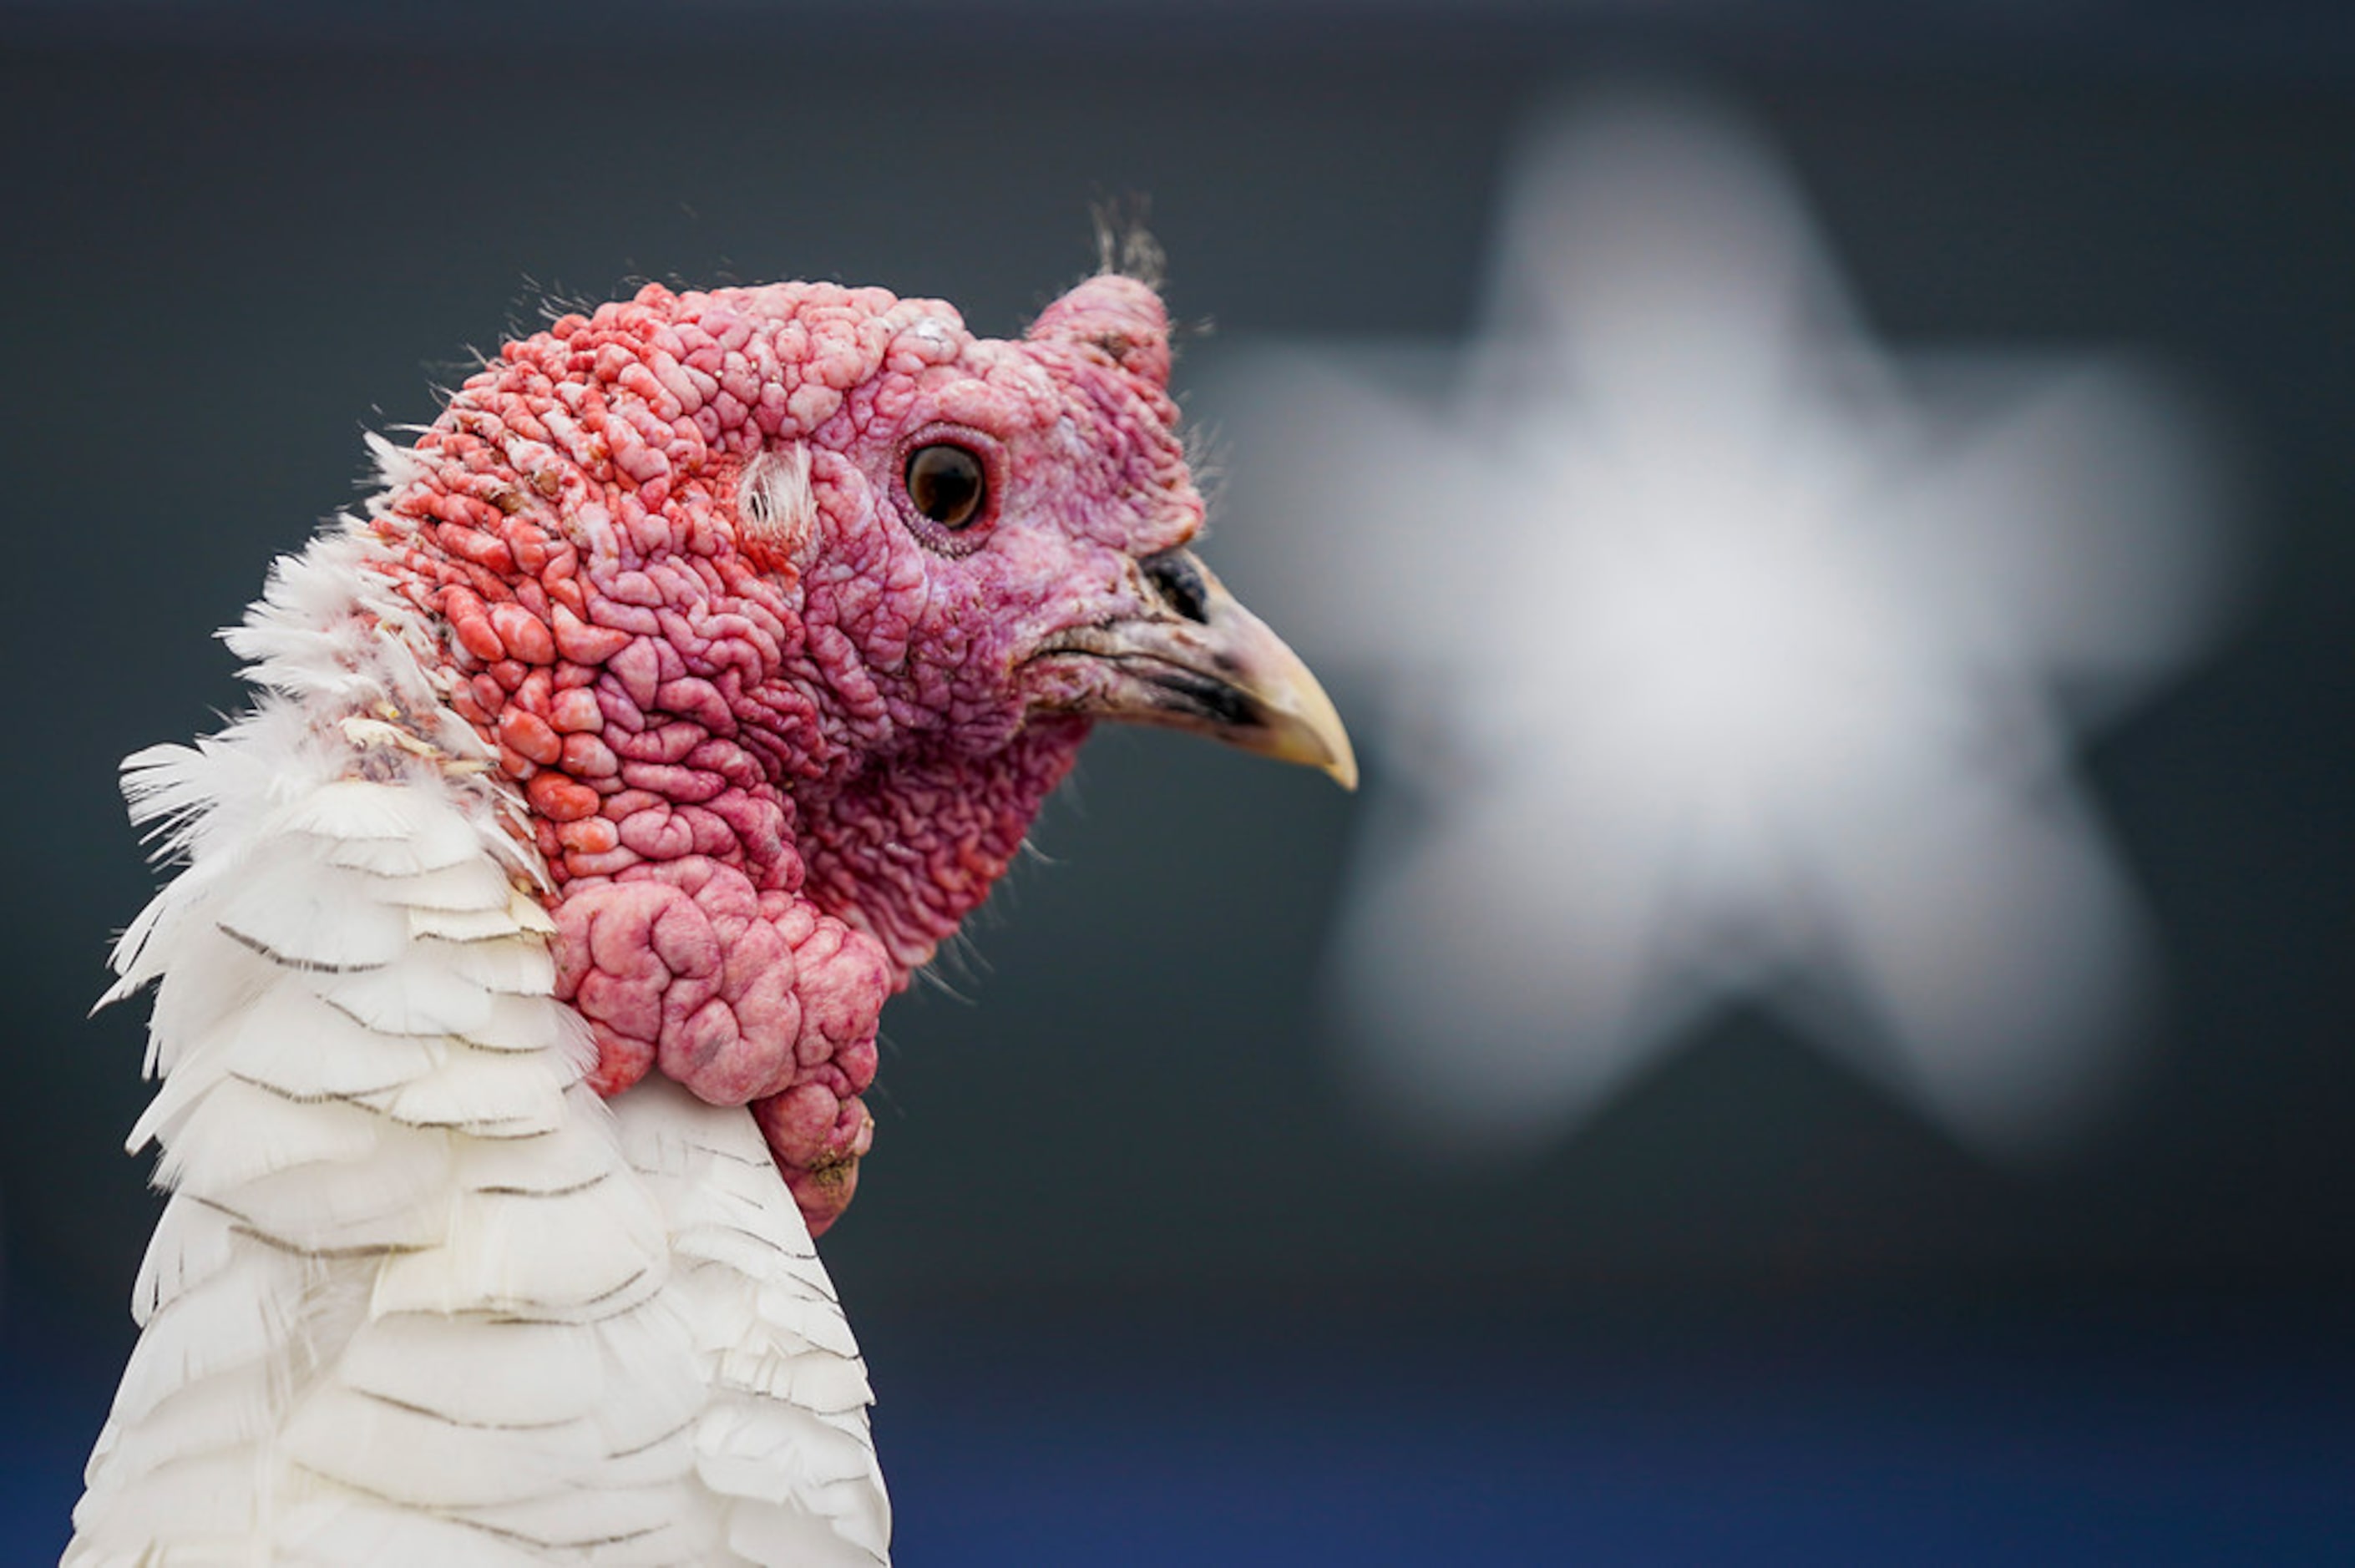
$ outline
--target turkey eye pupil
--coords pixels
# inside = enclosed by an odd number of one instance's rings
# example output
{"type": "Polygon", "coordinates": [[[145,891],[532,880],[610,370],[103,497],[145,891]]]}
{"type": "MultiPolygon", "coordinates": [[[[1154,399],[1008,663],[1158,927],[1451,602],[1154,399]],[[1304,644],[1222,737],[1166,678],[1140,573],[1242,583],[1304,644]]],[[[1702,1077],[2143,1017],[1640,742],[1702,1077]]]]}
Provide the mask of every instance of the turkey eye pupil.
{"type": "Polygon", "coordinates": [[[949,444],[933,444],[917,450],[909,457],[904,476],[907,492],[916,509],[933,523],[953,530],[970,524],[981,510],[986,493],[986,474],[980,460],[964,448],[949,444]]]}

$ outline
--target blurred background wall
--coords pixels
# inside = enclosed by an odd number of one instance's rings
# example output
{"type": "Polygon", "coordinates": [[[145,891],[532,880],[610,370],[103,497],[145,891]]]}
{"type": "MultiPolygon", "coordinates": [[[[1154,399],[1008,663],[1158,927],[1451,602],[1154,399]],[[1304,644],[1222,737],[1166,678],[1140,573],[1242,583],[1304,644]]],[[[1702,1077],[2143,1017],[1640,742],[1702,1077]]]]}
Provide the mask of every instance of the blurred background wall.
{"type": "MultiPolygon", "coordinates": [[[[375,9],[106,1],[0,5],[0,340],[14,569],[0,577],[11,693],[10,1093],[0,1109],[1,1525],[11,1560],[52,1556],[130,1333],[123,1303],[155,1206],[120,1141],[143,1102],[140,1004],[88,1018],[108,941],[153,886],[112,784],[116,759],[240,702],[218,628],[257,590],[267,561],[356,494],[362,432],[427,420],[478,347],[644,279],[695,284],[821,276],[950,299],[981,332],[1005,335],[1091,266],[1090,202],[1146,195],[1190,340],[1178,374],[1229,473],[1206,554],[1330,672],[1369,762],[1366,795],[1158,735],[1104,734],[942,977],[887,1013],[878,1150],[826,1253],[870,1356],[907,1563],[2335,1561],[2355,1552],[2355,1062],[2354,824],[2355,26],[2327,6],[1866,6],[940,5],[375,9]],[[2136,944],[2131,1004],[2027,1038],[2037,1052],[2104,1052],[2098,1100],[2029,1148],[1978,1136],[1890,1063],[1904,1020],[1840,1027],[1783,982],[1845,970],[1739,942],[1819,904],[1753,904],[1752,927],[1695,923],[1650,1041],[1602,1091],[1489,1147],[1369,1104],[1361,1065],[1385,1018],[1348,1005],[1350,931],[1448,798],[1425,767],[1461,667],[1384,653],[1478,648],[1498,610],[1478,585],[1518,582],[1514,689],[1548,617],[1553,489],[1547,428],[1469,440],[1539,394],[1462,390],[1477,344],[1515,338],[1508,240],[1561,106],[1640,79],[1724,119],[1887,387],[1836,399],[1852,426],[1939,403],[1924,355],[2135,366],[2186,423],[2126,424],[2090,489],[2193,506],[2202,614],[2138,665],[2131,698],[2009,642],[2050,747],[2039,788],[2083,821],[2136,944]],[[1349,626],[1372,549],[1427,517],[1389,636],[1349,626]],[[1390,440],[1338,444],[1304,365],[1404,422],[1390,440]]],[[[1414,1023],[1418,1060],[1482,1071],[1496,1038],[1541,1062],[1589,1037],[1572,1012],[1456,1004],[1414,1023]]],[[[1474,889],[1448,928],[1576,969],[1552,914],[1474,889]]],[[[2076,593],[2149,564],[2139,504],[2102,552],[2051,566],[2076,593]]],[[[2009,971],[1946,961],[1966,1062],[2009,971]]],[[[1891,910],[1933,947],[1964,873],[1902,883],[1891,910]]],[[[1915,572],[1990,515],[1982,506],[1906,546],[1915,572]]],[[[1530,695],[1529,731],[1587,734],[1530,695]]]]}

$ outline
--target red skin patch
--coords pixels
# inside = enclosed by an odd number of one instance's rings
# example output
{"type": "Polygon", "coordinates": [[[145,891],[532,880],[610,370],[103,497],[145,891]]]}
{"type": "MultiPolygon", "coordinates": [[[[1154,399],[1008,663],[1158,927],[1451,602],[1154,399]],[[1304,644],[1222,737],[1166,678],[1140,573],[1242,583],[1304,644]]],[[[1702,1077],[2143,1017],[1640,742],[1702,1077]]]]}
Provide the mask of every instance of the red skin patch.
{"type": "Polygon", "coordinates": [[[1174,429],[1166,315],[1142,283],[1105,276],[1058,301],[1019,343],[974,340],[947,305],[819,283],[676,295],[657,286],[504,347],[416,444],[427,471],[391,496],[373,524],[397,552],[396,586],[442,626],[452,706],[481,734],[520,789],[557,889],[559,991],[590,1020],[601,1054],[591,1082],[610,1097],[658,1070],[713,1104],[749,1104],[815,1234],[842,1213],[874,1128],[858,1097],[873,1080],[879,1009],[989,890],[1087,732],[1084,721],[1039,713],[1060,694],[1023,661],[1054,633],[1150,609],[1134,559],[1188,540],[1202,514],[1174,429]],[[945,440],[975,452],[990,474],[988,503],[954,533],[917,514],[900,481],[910,451],[945,440]],[[792,482],[739,505],[754,461],[792,482]]]}

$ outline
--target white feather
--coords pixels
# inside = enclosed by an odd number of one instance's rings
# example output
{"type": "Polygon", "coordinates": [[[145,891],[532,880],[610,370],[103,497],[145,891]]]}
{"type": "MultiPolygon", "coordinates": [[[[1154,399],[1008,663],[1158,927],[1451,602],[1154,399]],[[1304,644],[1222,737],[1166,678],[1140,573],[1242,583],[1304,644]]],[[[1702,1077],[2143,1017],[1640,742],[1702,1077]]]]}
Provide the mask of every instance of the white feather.
{"type": "Polygon", "coordinates": [[[315,995],[367,1029],[394,1035],[468,1037],[493,1025],[494,996],[483,984],[455,973],[435,955],[412,945],[400,960],[379,968],[350,974],[305,976],[315,995]]]}
{"type": "Polygon", "coordinates": [[[200,1107],[190,1107],[158,1167],[158,1183],[193,1195],[227,1202],[269,1177],[292,1170],[322,1164],[348,1165],[389,1156],[398,1160],[415,1157],[383,1147],[404,1130],[347,1102],[301,1102],[226,1075],[207,1088],[200,1107]]]}
{"type": "Polygon", "coordinates": [[[300,1299],[303,1272],[298,1258],[282,1253],[274,1259],[253,1259],[255,1273],[277,1275],[267,1290],[197,1289],[180,1295],[150,1315],[123,1375],[113,1410],[118,1420],[140,1424],[165,1399],[205,1383],[222,1372],[256,1364],[272,1353],[293,1330],[295,1319],[283,1310],[283,1303],[300,1299]]]}
{"type": "Polygon", "coordinates": [[[101,1484],[120,1488],[123,1484],[93,1456],[89,1492],[73,1514],[78,1533],[63,1558],[63,1568],[155,1568],[165,1563],[245,1564],[269,1561],[243,1543],[255,1539],[256,1485],[250,1447],[208,1445],[139,1476],[134,1499],[100,1491],[101,1484]],[[136,1520],[124,1517],[135,1508],[136,1520]]]}
{"type": "Polygon", "coordinates": [[[355,1101],[408,1126],[452,1128],[485,1138],[517,1139],[553,1132],[563,1124],[565,1079],[554,1065],[536,1055],[495,1053],[460,1044],[432,1072],[396,1087],[356,1095],[355,1101]]]}
{"type": "Polygon", "coordinates": [[[493,993],[479,1022],[453,1032],[456,1038],[483,1050],[502,1052],[534,1052],[552,1049],[570,1052],[584,1065],[594,1059],[595,1052],[584,1022],[569,1010],[550,1010],[532,1006],[530,998],[493,993]]]}
{"type": "Polygon", "coordinates": [[[604,1396],[604,1340],[591,1325],[524,1321],[506,1318],[406,1311],[378,1314],[345,1353],[342,1376],[357,1391],[399,1400],[441,1400],[435,1407],[454,1421],[524,1427],[550,1425],[581,1418],[604,1396]]]}
{"type": "Polygon", "coordinates": [[[378,882],[372,895],[391,905],[413,911],[464,913],[506,913],[521,923],[526,908],[546,914],[534,900],[520,898],[512,883],[490,862],[480,857],[451,866],[406,874],[377,873],[378,882]]]}
{"type": "Polygon", "coordinates": [[[520,1140],[481,1140],[470,1142],[464,1152],[467,1184],[474,1191],[560,1194],[580,1191],[621,1173],[613,1158],[612,1118],[591,1092],[576,1085],[566,1092],[568,1114],[563,1125],[547,1136],[520,1140]]]}
{"type": "Polygon", "coordinates": [[[334,1496],[290,1510],[272,1547],[272,1568],[344,1568],[347,1564],[420,1565],[461,1565],[464,1568],[540,1568],[549,1559],[525,1541],[491,1534],[454,1518],[390,1505],[365,1497],[334,1496]]]}
{"type": "Polygon", "coordinates": [[[414,941],[411,949],[449,972],[489,992],[535,997],[544,996],[553,990],[555,976],[553,956],[547,942],[535,937],[502,941],[449,941],[426,936],[414,941]]]}
{"type": "Polygon", "coordinates": [[[822,1413],[794,1405],[778,1387],[865,1384],[864,1367],[797,1210],[788,1202],[752,1202],[756,1173],[774,1171],[749,1116],[704,1105],[675,1084],[648,1080],[616,1107],[625,1149],[666,1210],[679,1266],[671,1293],[689,1312],[712,1395],[697,1434],[698,1472],[707,1487],[736,1500],[727,1515],[730,1548],[744,1560],[765,1564],[861,1563],[887,1561],[890,1510],[870,1441],[863,1400],[848,1410],[822,1413]],[[754,1240],[760,1248],[750,1255],[714,1242],[728,1232],[754,1240]]]}
{"type": "MultiPolygon", "coordinates": [[[[293,867],[250,866],[242,883],[219,902],[214,924],[233,938],[280,967],[331,972],[378,968],[402,955],[410,936],[403,912],[382,902],[368,876],[314,863],[293,867]]],[[[300,858],[305,847],[293,840],[271,859],[300,858]]]]}
{"type": "Polygon", "coordinates": [[[451,1203],[440,1245],[386,1260],[374,1296],[378,1310],[490,1311],[536,1317],[568,1314],[584,1306],[616,1308],[650,1294],[663,1283],[667,1259],[660,1217],[633,1181],[610,1181],[556,1195],[477,1192],[460,1193],[451,1203]]]}
{"type": "Polygon", "coordinates": [[[433,810],[432,795],[355,779],[329,780],[287,806],[272,824],[279,831],[336,841],[325,859],[326,863],[387,875],[408,876],[482,863],[480,833],[465,818],[433,810]]]}
{"type": "Polygon", "coordinates": [[[431,938],[459,944],[488,940],[517,935],[521,929],[514,915],[505,908],[484,910],[456,910],[410,906],[405,911],[407,933],[412,938],[431,938]]]}
{"type": "Polygon", "coordinates": [[[280,983],[221,1022],[196,1050],[206,1056],[218,1052],[220,1070],[294,1098],[357,1097],[400,1088],[436,1071],[453,1052],[465,1048],[445,1035],[397,1035],[368,1029],[301,985],[280,983]]]}
{"type": "Polygon", "coordinates": [[[239,1256],[227,1215],[199,1203],[169,1204],[151,1238],[133,1292],[133,1320],[144,1328],[156,1311],[218,1276],[239,1256]]]}

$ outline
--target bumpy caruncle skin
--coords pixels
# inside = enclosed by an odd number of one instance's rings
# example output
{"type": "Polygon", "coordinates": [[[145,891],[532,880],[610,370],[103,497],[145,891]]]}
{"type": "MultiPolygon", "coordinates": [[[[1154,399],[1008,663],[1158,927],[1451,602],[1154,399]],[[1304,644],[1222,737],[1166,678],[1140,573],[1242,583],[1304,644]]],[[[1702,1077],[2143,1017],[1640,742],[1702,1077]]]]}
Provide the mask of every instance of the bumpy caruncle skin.
{"type": "Polygon", "coordinates": [[[874,1078],[879,1010],[988,891],[1086,732],[1087,720],[1056,713],[1069,662],[1024,662],[1054,636],[1149,612],[1155,603],[1137,560],[1190,538],[1203,511],[1175,433],[1166,315],[1142,282],[1104,275],[1059,301],[1020,342],[976,341],[948,305],[817,283],[677,294],[657,286],[504,347],[415,445],[424,470],[374,514],[400,593],[443,623],[453,706],[496,747],[554,879],[560,991],[590,1020],[601,1052],[592,1082],[610,1096],[658,1070],[711,1103],[750,1105],[814,1232],[842,1212],[873,1130],[859,1097],[874,1078]],[[982,459],[988,497],[977,517],[952,531],[918,512],[902,482],[910,452],[944,440],[982,459]]]}

